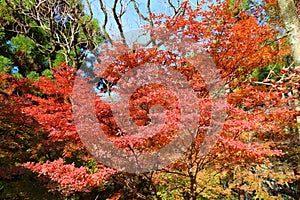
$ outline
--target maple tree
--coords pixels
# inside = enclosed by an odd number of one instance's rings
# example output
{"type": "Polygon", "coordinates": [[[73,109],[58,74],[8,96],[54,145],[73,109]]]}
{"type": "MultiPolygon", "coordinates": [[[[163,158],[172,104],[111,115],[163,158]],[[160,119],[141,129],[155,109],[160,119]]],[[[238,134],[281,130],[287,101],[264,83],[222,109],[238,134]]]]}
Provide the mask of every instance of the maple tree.
{"type": "MultiPolygon", "coordinates": [[[[280,155],[280,152],[264,151],[260,153],[259,149],[278,146],[278,140],[288,137],[295,137],[282,131],[285,125],[292,127],[295,123],[295,116],[296,112],[287,107],[285,101],[280,98],[282,93],[280,81],[276,84],[274,79],[274,88],[266,87],[266,85],[256,85],[255,77],[251,77],[251,72],[255,69],[265,67],[273,63],[282,63],[282,58],[289,53],[289,49],[284,47],[285,39],[278,40],[277,36],[279,32],[274,31],[273,27],[266,24],[261,25],[258,17],[248,14],[246,10],[240,10],[237,17],[235,11],[241,1],[237,1],[236,5],[232,7],[227,2],[211,6],[211,12],[200,10],[192,12],[193,16],[189,18],[185,16],[171,20],[170,24],[173,25],[174,21],[179,24],[179,28],[175,26],[168,27],[174,30],[186,30],[186,34],[191,34],[196,38],[203,39],[205,45],[210,47],[208,50],[214,61],[222,70],[222,73],[228,82],[229,88],[236,91],[228,95],[228,99],[230,104],[230,112],[224,127],[224,132],[220,141],[222,144],[216,152],[211,151],[213,154],[204,159],[196,158],[193,164],[201,164],[200,169],[204,168],[204,165],[217,164],[218,158],[222,158],[222,153],[227,152],[224,157],[227,157],[228,166],[248,169],[252,167],[249,163],[256,164],[262,161],[254,160],[260,155],[280,155]],[[207,16],[207,18],[197,21],[192,19],[197,19],[195,13],[206,13],[198,16],[207,16]],[[269,142],[260,143],[259,141],[265,141],[267,135],[269,142]],[[251,152],[254,153],[249,161],[247,155],[251,157],[251,152]],[[238,155],[235,159],[231,159],[233,155],[238,155]],[[210,19],[216,19],[216,21],[208,20],[210,19]],[[248,43],[251,48],[247,47],[248,43]],[[261,144],[254,144],[258,142],[261,144]],[[276,85],[278,85],[278,91],[276,85]]],[[[228,175],[223,178],[227,181],[226,185],[234,179],[238,180],[231,190],[237,191],[239,198],[245,197],[245,191],[251,192],[256,190],[257,197],[262,197],[267,194],[260,193],[261,189],[248,187],[252,183],[246,180],[242,180],[235,169],[224,167],[224,159],[221,166],[222,172],[228,175]],[[235,178],[227,176],[233,171],[235,171],[235,178]]],[[[196,183],[198,169],[194,165],[190,165],[189,168],[194,170],[194,174],[190,173],[183,174],[190,178],[190,186],[188,194],[193,195],[192,190],[197,190],[191,186],[196,183]]],[[[220,195],[226,188],[219,188],[215,194],[220,195]]],[[[298,179],[297,173],[293,174],[294,181],[298,179]]],[[[192,160],[187,159],[182,163],[188,163],[192,160]]],[[[207,195],[207,191],[202,190],[203,194],[207,195]]],[[[269,174],[273,171],[268,167],[269,174]]],[[[263,7],[255,11],[260,12],[263,7]]],[[[246,170],[249,174],[258,172],[250,172],[246,170]]],[[[295,78],[293,83],[298,83],[295,78]]],[[[262,162],[266,163],[266,159],[262,162]]]]}
{"type": "Polygon", "coordinates": [[[47,138],[47,133],[39,130],[40,126],[38,122],[34,118],[30,117],[23,112],[21,109],[31,103],[24,94],[34,93],[29,79],[17,79],[13,76],[1,73],[0,76],[1,81],[0,88],[0,96],[1,100],[0,106],[1,110],[0,114],[1,146],[0,151],[1,157],[0,161],[1,165],[0,181],[1,189],[1,193],[0,198],[4,199],[11,198],[39,198],[43,197],[48,198],[53,198],[56,196],[47,192],[47,190],[44,186],[46,179],[38,179],[28,170],[21,166],[24,162],[31,161],[37,162],[47,158],[47,145],[43,145],[43,141],[47,138]]]}
{"type": "MultiPolygon", "coordinates": [[[[74,107],[74,85],[80,74],[74,67],[64,64],[52,69],[52,77],[41,77],[33,83],[27,83],[32,87],[30,91],[23,91],[21,95],[14,95],[14,84],[6,90],[4,96],[14,98],[19,102],[26,100],[26,105],[16,107],[40,125],[39,130],[49,133],[47,138],[39,139],[43,147],[50,153],[42,159],[33,159],[22,166],[50,179],[48,186],[52,191],[58,191],[65,195],[74,195],[79,192],[85,193],[97,188],[101,191],[111,190],[110,199],[126,198],[139,199],[226,199],[243,199],[247,197],[270,199],[285,195],[296,198],[300,196],[288,188],[284,190],[279,186],[299,181],[299,169],[294,167],[292,172],[280,168],[281,160],[293,150],[298,151],[297,140],[290,149],[284,142],[295,139],[295,116],[298,114],[290,103],[292,98],[281,98],[292,87],[297,87],[299,80],[299,69],[290,70],[284,67],[284,59],[290,52],[286,38],[278,38],[281,33],[268,23],[261,23],[259,14],[267,7],[263,6],[250,11],[240,7],[243,1],[222,1],[209,5],[209,10],[200,5],[195,9],[186,1],[181,6],[186,14],[176,16],[152,15],[156,29],[151,29],[158,40],[170,31],[188,37],[203,53],[209,55],[220,71],[220,75],[225,83],[227,97],[226,118],[221,132],[207,154],[199,154],[211,120],[212,97],[207,84],[195,66],[205,60],[204,56],[193,55],[200,61],[194,63],[187,57],[178,58],[176,54],[155,47],[151,48],[138,47],[134,51],[122,43],[117,49],[110,52],[114,59],[102,60],[95,68],[94,73],[116,84],[125,73],[142,65],[150,65],[165,66],[183,75],[198,97],[196,104],[201,117],[197,118],[193,115],[183,116],[198,123],[197,134],[195,139],[182,157],[161,169],[138,174],[133,174],[96,162],[92,152],[88,152],[80,137],[79,129],[74,120],[74,112],[81,112],[82,121],[91,116],[85,112],[88,106],[94,106],[98,122],[106,137],[119,148],[135,154],[159,149],[172,141],[178,131],[178,120],[182,115],[177,96],[171,91],[159,84],[150,84],[140,87],[130,96],[129,109],[134,122],[140,129],[142,138],[132,134],[130,125],[125,131],[119,128],[111,108],[120,102],[111,102],[100,98],[93,92],[88,95],[80,90],[76,90],[83,107],[74,107]],[[166,110],[164,125],[154,136],[142,128],[152,123],[149,114],[161,120],[161,109],[166,110]],[[278,72],[270,71],[263,81],[258,80],[254,72],[269,66],[283,68],[278,72]],[[157,108],[158,113],[151,113],[157,104],[162,106],[157,108]],[[97,74],[98,68],[101,73],[97,74]]],[[[82,87],[91,86],[84,81],[95,83],[87,77],[82,77],[82,87]]],[[[17,80],[11,77],[18,86],[25,85],[26,79],[17,80]]],[[[300,162],[296,152],[293,163],[300,162]]],[[[100,133],[91,133],[95,138],[100,133]]],[[[109,152],[98,152],[110,156],[109,152]]]]}

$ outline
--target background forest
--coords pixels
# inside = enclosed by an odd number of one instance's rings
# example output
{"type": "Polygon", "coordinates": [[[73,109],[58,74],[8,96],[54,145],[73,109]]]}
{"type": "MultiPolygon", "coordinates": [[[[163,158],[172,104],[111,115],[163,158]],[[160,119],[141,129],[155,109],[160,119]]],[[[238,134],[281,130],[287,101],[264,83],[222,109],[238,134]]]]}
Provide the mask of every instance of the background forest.
{"type": "MultiPolygon", "coordinates": [[[[71,0],[0,0],[0,188],[0,199],[121,199],[183,199],[187,200],[206,199],[286,199],[300,200],[300,107],[299,103],[300,71],[300,0],[186,0],[106,0],[91,1],[71,0]],[[196,138],[183,156],[164,168],[143,173],[131,173],[110,167],[96,160],[82,142],[74,122],[73,89],[76,78],[80,70],[98,76],[96,70],[107,64],[106,72],[100,75],[110,82],[102,93],[110,94],[109,87],[116,83],[124,73],[144,63],[166,66],[184,76],[198,97],[201,119],[193,118],[198,124],[196,138]],[[130,46],[127,32],[135,28],[140,28],[177,33],[190,38],[217,66],[225,88],[226,100],[226,114],[221,132],[207,154],[199,154],[211,119],[209,96],[207,86],[193,64],[168,52],[143,45],[137,50],[130,46]],[[114,41],[116,35],[121,38],[123,54],[105,62],[97,62],[97,54],[102,44],[117,45],[114,41]]],[[[107,137],[117,146],[138,155],[141,151],[155,150],[169,143],[176,133],[177,127],[172,122],[166,131],[162,130],[144,140],[134,138],[128,133],[119,129],[114,121],[109,101],[98,97],[95,102],[96,112],[99,122],[107,137]]],[[[130,104],[134,123],[141,127],[150,124],[148,115],[152,105],[161,104],[169,113],[168,118],[179,116],[176,104],[177,99],[163,87],[154,84],[146,87],[142,87],[132,96],[130,104]]]]}

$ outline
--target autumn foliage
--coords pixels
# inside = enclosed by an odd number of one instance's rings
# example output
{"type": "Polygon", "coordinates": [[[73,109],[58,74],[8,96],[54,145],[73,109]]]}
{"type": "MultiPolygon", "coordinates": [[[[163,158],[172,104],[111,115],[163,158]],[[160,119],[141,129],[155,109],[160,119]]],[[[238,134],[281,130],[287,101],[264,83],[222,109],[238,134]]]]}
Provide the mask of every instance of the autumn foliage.
{"type": "MultiPolygon", "coordinates": [[[[22,170],[28,169],[49,180],[47,187],[52,191],[57,191],[67,196],[74,195],[79,192],[87,193],[96,188],[100,191],[111,191],[108,197],[140,199],[182,199],[186,198],[233,199],[248,195],[254,198],[275,199],[280,193],[271,194],[272,188],[265,186],[272,180],[275,186],[298,183],[300,171],[295,165],[300,160],[294,157],[290,164],[285,157],[290,154],[291,149],[299,153],[297,142],[291,142],[289,148],[287,141],[299,141],[294,118],[299,114],[293,106],[294,97],[285,97],[288,92],[299,88],[299,68],[285,67],[285,57],[290,53],[286,38],[279,38],[280,32],[271,24],[265,22],[261,13],[274,1],[266,1],[266,5],[249,10],[241,8],[241,1],[226,1],[210,3],[208,9],[201,5],[194,9],[186,0],[182,6],[186,14],[179,16],[152,15],[157,28],[152,31],[158,35],[168,32],[174,32],[190,38],[199,48],[201,55],[209,55],[217,67],[224,82],[224,91],[226,95],[225,120],[220,133],[206,155],[198,154],[210,125],[212,103],[207,84],[196,67],[185,58],[179,58],[176,54],[154,48],[138,48],[134,51],[126,50],[112,61],[104,61],[95,66],[96,76],[101,76],[114,83],[118,82],[126,72],[145,64],[163,66],[182,74],[198,98],[196,104],[200,114],[200,118],[187,117],[198,124],[196,137],[182,157],[162,169],[143,174],[131,174],[118,169],[113,169],[97,161],[83,143],[77,129],[74,119],[73,95],[74,83],[80,72],[64,63],[52,70],[53,77],[41,77],[36,82],[25,79],[16,79],[8,75],[1,75],[1,120],[0,127],[2,131],[8,129],[11,135],[7,134],[1,139],[7,143],[0,150],[7,149],[5,156],[13,149],[7,144],[15,144],[20,149],[27,145],[23,137],[37,138],[35,143],[29,143],[30,155],[25,154],[9,155],[11,159],[17,159],[22,170]],[[262,81],[254,74],[261,70],[266,70],[267,74],[262,81]],[[12,118],[23,123],[12,126],[5,121],[13,121],[12,118]],[[108,64],[103,72],[103,63],[108,64]],[[49,156],[43,156],[39,151],[42,151],[49,156]],[[19,156],[26,156],[18,160],[19,156]]],[[[94,91],[92,96],[99,125],[109,140],[118,147],[130,152],[140,153],[154,151],[170,143],[176,136],[181,115],[178,97],[166,87],[156,84],[149,84],[137,89],[130,97],[129,108],[133,123],[140,128],[140,135],[131,135],[129,126],[126,131],[120,129],[113,115],[112,106],[121,102],[112,102],[101,99],[94,91]],[[152,117],[165,120],[162,127],[155,129],[155,136],[143,129],[151,123],[150,115],[154,105],[161,105],[152,117]],[[165,110],[164,119],[160,114],[165,110]]],[[[82,101],[88,101],[84,93],[78,93],[83,97],[82,101]]],[[[281,192],[287,196],[293,194],[281,192]]],[[[0,173],[0,177],[8,176],[0,173]]],[[[86,110],[82,107],[82,114],[86,110]]]]}

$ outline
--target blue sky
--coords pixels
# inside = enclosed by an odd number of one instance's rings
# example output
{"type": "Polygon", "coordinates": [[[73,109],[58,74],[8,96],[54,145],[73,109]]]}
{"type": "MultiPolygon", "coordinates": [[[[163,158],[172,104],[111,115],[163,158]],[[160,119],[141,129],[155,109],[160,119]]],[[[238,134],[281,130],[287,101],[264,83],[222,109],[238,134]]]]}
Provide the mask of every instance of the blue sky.
{"type": "MultiPolygon", "coordinates": [[[[134,9],[132,4],[131,2],[127,8],[127,11],[122,18],[124,29],[125,33],[126,32],[139,28],[141,24],[145,23],[139,18],[134,9]]],[[[151,3],[151,8],[152,12],[156,13],[163,13],[169,15],[173,12],[172,11],[169,5],[166,0],[152,0],[151,3]]],[[[112,0],[104,0],[104,2],[110,15],[109,23],[107,26],[107,31],[110,33],[116,33],[117,27],[115,22],[112,17],[111,9],[113,2],[112,0]]],[[[91,4],[94,16],[98,21],[101,25],[103,22],[103,15],[100,8],[99,1],[100,0],[89,0],[90,4],[91,4]]],[[[147,16],[147,1],[145,0],[137,0],[137,2],[142,13],[147,16]]],[[[190,2],[194,5],[196,5],[196,0],[190,0],[190,2]]],[[[174,6],[178,5],[177,0],[173,0],[174,6]]],[[[181,3],[184,0],[180,0],[181,3]]]]}

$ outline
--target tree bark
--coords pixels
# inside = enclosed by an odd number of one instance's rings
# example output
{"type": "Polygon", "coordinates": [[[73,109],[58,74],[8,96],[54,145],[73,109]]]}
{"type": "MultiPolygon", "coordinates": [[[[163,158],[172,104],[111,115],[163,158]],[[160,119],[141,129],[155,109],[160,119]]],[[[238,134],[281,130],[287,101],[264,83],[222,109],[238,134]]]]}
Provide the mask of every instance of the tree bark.
{"type": "Polygon", "coordinates": [[[291,42],[291,47],[293,55],[295,65],[298,66],[300,65],[300,23],[299,19],[295,5],[294,0],[278,0],[278,2],[280,9],[281,16],[284,22],[286,30],[288,34],[290,42],[291,42]]]}
{"type": "MultiPolygon", "coordinates": [[[[294,0],[278,0],[278,4],[280,9],[281,16],[284,22],[285,26],[291,45],[292,53],[294,61],[295,66],[300,66],[300,22],[295,4],[294,0]]],[[[299,91],[294,89],[293,93],[295,101],[295,110],[300,111],[299,91]]],[[[297,119],[298,137],[300,141],[300,116],[297,116],[296,121],[297,119]]],[[[300,184],[298,180],[297,182],[296,191],[297,195],[299,195],[300,193],[300,184]]]]}
{"type": "MultiPolygon", "coordinates": [[[[300,66],[300,22],[296,8],[294,1],[295,0],[278,0],[278,3],[280,8],[280,12],[285,25],[285,26],[291,45],[292,52],[295,66],[300,66]]],[[[295,107],[297,111],[300,111],[300,104],[298,99],[299,97],[298,91],[297,90],[295,94],[294,92],[295,102],[295,107]]],[[[297,123],[300,124],[300,116],[297,116],[297,123]]],[[[298,125],[299,136],[299,140],[300,138],[300,127],[298,125]]]]}

